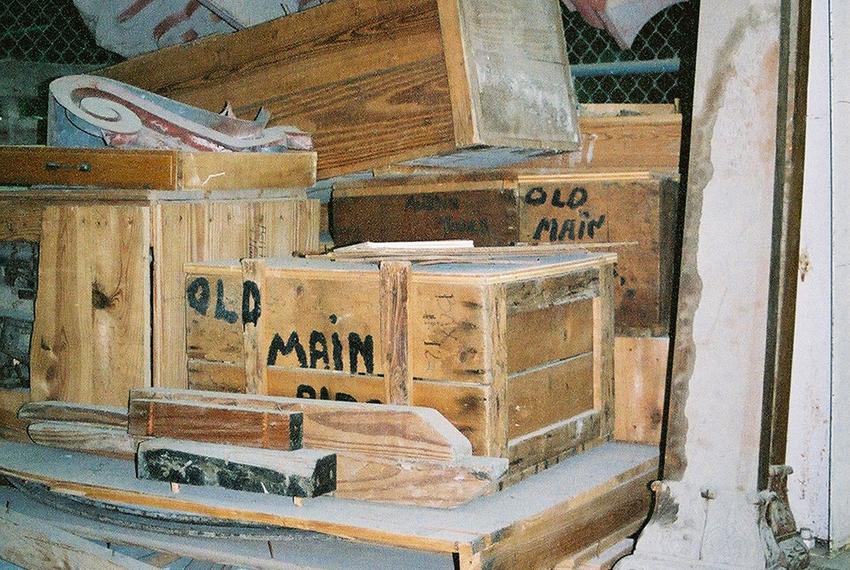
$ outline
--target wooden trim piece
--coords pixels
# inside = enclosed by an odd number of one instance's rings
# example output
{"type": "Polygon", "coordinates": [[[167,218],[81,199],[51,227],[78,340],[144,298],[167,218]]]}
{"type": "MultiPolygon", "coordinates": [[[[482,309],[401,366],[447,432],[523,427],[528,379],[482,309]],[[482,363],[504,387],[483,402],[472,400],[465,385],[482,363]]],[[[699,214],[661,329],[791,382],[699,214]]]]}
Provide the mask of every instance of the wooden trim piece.
{"type": "Polygon", "coordinates": [[[580,415],[513,439],[508,441],[507,455],[512,473],[519,473],[568,450],[574,449],[583,444],[588,445],[605,437],[602,430],[603,416],[597,409],[580,415]]]}
{"type": "Polygon", "coordinates": [[[169,437],[201,442],[227,444],[269,449],[296,450],[302,446],[303,415],[298,411],[254,408],[245,406],[226,406],[205,402],[192,401],[190,394],[187,401],[155,399],[142,399],[131,395],[129,410],[129,424],[128,431],[131,435],[143,437],[169,437]]]}
{"type": "Polygon", "coordinates": [[[242,315],[241,320],[243,327],[243,352],[246,382],[246,393],[251,394],[268,395],[268,368],[263,348],[264,336],[262,325],[265,321],[261,318],[262,310],[262,294],[265,290],[266,264],[262,259],[243,259],[241,263],[243,284],[242,315]]]}
{"type": "Polygon", "coordinates": [[[58,401],[40,401],[26,403],[18,409],[17,418],[31,422],[49,421],[70,422],[77,422],[122,427],[126,429],[128,421],[128,416],[126,408],[115,406],[93,405],[80,404],[58,401]]]}
{"type": "Polygon", "coordinates": [[[487,424],[492,433],[488,434],[488,455],[503,457],[507,456],[509,427],[508,393],[507,316],[505,285],[498,285],[487,289],[485,300],[485,308],[489,334],[485,335],[485,352],[489,355],[492,368],[489,372],[491,388],[491,394],[494,400],[488,408],[489,417],[487,424]]]}
{"type": "Polygon", "coordinates": [[[409,363],[410,357],[408,322],[408,304],[411,267],[411,263],[402,261],[380,262],[380,327],[384,352],[384,377],[386,388],[386,404],[409,405],[411,401],[413,378],[409,363]]]}
{"type": "Polygon", "coordinates": [[[204,405],[235,406],[261,410],[285,410],[301,412],[303,416],[303,444],[309,448],[344,450],[379,456],[425,458],[450,461],[473,455],[470,443],[449,421],[433,409],[420,407],[366,404],[293,398],[270,397],[189,390],[156,389],[152,390],[133,390],[130,400],[147,399],[165,402],[177,400],[198,402],[204,405]]]}
{"type": "Polygon", "coordinates": [[[115,427],[75,422],[51,421],[45,421],[30,424],[27,429],[28,436],[33,442],[42,445],[98,455],[126,459],[134,459],[136,452],[136,448],[140,439],[129,434],[126,429],[115,427]]]}
{"type": "Polygon", "coordinates": [[[593,300],[594,326],[593,354],[594,362],[594,408],[601,412],[601,434],[605,436],[612,434],[614,429],[614,305],[614,278],[612,265],[600,269],[599,278],[600,295],[593,300]]]}

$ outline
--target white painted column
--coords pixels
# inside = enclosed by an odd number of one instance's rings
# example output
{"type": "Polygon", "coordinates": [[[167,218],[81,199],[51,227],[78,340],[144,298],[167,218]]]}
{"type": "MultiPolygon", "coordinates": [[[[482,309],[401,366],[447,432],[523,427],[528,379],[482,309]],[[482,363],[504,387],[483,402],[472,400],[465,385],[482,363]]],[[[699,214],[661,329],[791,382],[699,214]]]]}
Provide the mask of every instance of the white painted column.
{"type": "Polygon", "coordinates": [[[652,519],[638,539],[635,553],[618,564],[620,570],[723,568],[778,568],[780,554],[775,539],[763,519],[763,497],[759,494],[758,476],[774,214],[780,26],[780,0],[723,0],[702,3],[700,15],[691,150],[669,423],[665,455],[664,481],[655,484],[656,504],[652,519]]]}

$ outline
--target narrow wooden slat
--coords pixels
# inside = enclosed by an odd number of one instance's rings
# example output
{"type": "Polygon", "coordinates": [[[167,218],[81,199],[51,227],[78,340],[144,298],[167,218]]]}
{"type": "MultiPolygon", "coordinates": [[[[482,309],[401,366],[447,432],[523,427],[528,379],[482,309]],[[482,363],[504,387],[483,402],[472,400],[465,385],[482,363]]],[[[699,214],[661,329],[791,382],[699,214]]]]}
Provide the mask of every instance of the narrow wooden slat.
{"type": "Polygon", "coordinates": [[[649,337],[616,337],[614,352],[615,406],[614,438],[620,441],[628,441],[651,444],[660,443],[667,372],[669,337],[649,337]]]}
{"type": "Polygon", "coordinates": [[[472,455],[470,442],[440,414],[431,409],[415,407],[365,404],[297,398],[266,397],[238,394],[229,394],[191,390],[134,390],[130,400],[148,399],[163,403],[171,401],[193,401],[202,406],[243,407],[255,410],[285,410],[303,413],[303,445],[312,448],[342,450],[388,457],[407,457],[450,461],[472,455]]]}
{"type": "Polygon", "coordinates": [[[79,422],[121,427],[127,428],[128,416],[126,408],[115,406],[93,405],[78,404],[58,401],[39,401],[24,404],[18,411],[18,418],[29,422],[48,421],[71,422],[79,422]]]}
{"type": "Polygon", "coordinates": [[[169,437],[204,442],[238,445],[249,447],[288,450],[300,449],[302,442],[302,429],[303,417],[300,411],[254,408],[238,406],[224,406],[206,402],[192,401],[191,393],[184,392],[189,401],[153,399],[143,399],[133,396],[130,401],[128,432],[132,435],[143,437],[169,437]]]}
{"type": "Polygon", "coordinates": [[[126,429],[121,428],[74,422],[50,421],[44,421],[30,424],[26,430],[32,442],[42,445],[90,453],[97,455],[127,459],[132,459],[135,455],[139,438],[129,435],[126,429]]]}
{"type": "Polygon", "coordinates": [[[246,392],[250,394],[268,395],[268,385],[266,356],[263,345],[264,338],[261,328],[266,319],[262,319],[262,293],[265,289],[265,262],[258,259],[242,259],[242,268],[243,286],[241,319],[243,330],[243,356],[245,360],[246,384],[246,392]]]}
{"type": "Polygon", "coordinates": [[[507,318],[507,346],[508,370],[511,374],[548,363],[573,357],[593,350],[593,313],[591,300],[583,300],[574,303],[554,305],[547,308],[511,314],[507,318]]]}
{"type": "Polygon", "coordinates": [[[157,438],[143,442],[139,445],[137,464],[139,478],[201,486],[221,487],[227,489],[295,497],[315,497],[335,490],[337,467],[335,454],[313,450],[278,451],[251,449],[235,446],[157,438]]]}
{"type": "Polygon", "coordinates": [[[406,405],[411,403],[412,384],[413,380],[409,362],[408,303],[411,266],[410,262],[391,261],[380,263],[380,312],[384,365],[384,373],[386,388],[386,402],[390,404],[406,405]]]}
{"type": "Polygon", "coordinates": [[[27,569],[40,570],[47,568],[96,568],[106,570],[154,570],[153,566],[138,561],[49,525],[43,521],[9,511],[2,511],[0,515],[0,559],[27,569]]]}

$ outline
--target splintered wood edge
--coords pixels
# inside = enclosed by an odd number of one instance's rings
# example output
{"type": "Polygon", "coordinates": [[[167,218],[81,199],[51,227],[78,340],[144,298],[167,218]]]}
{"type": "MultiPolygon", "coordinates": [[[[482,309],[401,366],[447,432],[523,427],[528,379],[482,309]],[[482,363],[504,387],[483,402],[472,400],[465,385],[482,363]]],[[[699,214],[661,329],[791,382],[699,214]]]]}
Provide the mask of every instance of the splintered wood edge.
{"type": "Polygon", "coordinates": [[[39,401],[26,403],[20,407],[17,413],[18,419],[34,422],[51,421],[88,423],[121,427],[127,427],[128,415],[126,408],[116,406],[79,404],[57,401],[39,401]]]}

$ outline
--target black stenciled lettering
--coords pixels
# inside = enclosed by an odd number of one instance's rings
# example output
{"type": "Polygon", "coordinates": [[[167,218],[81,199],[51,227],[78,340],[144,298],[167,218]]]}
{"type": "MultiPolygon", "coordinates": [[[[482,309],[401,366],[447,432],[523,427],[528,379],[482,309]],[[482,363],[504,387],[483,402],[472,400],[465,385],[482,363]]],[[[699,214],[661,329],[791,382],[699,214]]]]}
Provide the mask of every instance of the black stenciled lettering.
{"type": "Polygon", "coordinates": [[[259,288],[255,282],[248,280],[243,283],[242,310],[242,316],[243,326],[250,324],[257,324],[261,314],[261,300],[259,288]]]}
{"type": "Polygon", "coordinates": [[[590,238],[594,238],[595,232],[597,229],[601,229],[605,222],[605,215],[601,215],[597,221],[592,220],[587,223],[587,233],[590,238]]]}
{"type": "Polygon", "coordinates": [[[540,220],[536,229],[533,235],[533,240],[540,240],[544,231],[549,231],[550,227],[550,220],[545,218],[540,220]]]}
{"type": "Polygon", "coordinates": [[[319,399],[324,400],[330,400],[330,394],[328,388],[323,386],[320,390],[319,397],[319,399]]]}
{"type": "Polygon", "coordinates": [[[580,221],[580,222],[578,234],[578,239],[580,240],[584,238],[586,223],[584,220],[580,221]]]}
{"type": "Polygon", "coordinates": [[[206,317],[210,302],[210,288],[209,281],[204,277],[198,277],[191,282],[187,289],[187,301],[190,307],[200,314],[206,317]]]}
{"type": "Polygon", "coordinates": [[[296,393],[296,397],[301,398],[316,399],[316,392],[314,388],[308,385],[301,384],[297,388],[296,393]]]}
{"type": "Polygon", "coordinates": [[[340,340],[338,333],[334,332],[331,337],[332,344],[333,366],[334,370],[339,371],[343,371],[343,346],[340,340]]]}
{"type": "Polygon", "coordinates": [[[368,335],[362,340],[359,334],[353,332],[348,334],[349,350],[349,360],[350,372],[354,374],[358,373],[358,354],[362,356],[366,370],[366,374],[373,374],[373,339],[371,335],[368,335]]]}
{"type": "Polygon", "coordinates": [[[575,240],[575,220],[571,219],[566,219],[568,220],[564,220],[562,225],[561,230],[558,236],[558,241],[564,241],[566,237],[570,240],[575,240]]]}
{"type": "Polygon", "coordinates": [[[561,188],[556,188],[553,193],[552,200],[552,205],[559,208],[565,208],[567,205],[567,203],[563,202],[561,198],[561,188]]]}
{"type": "Polygon", "coordinates": [[[335,400],[337,401],[352,402],[358,402],[355,398],[348,394],[343,392],[337,392],[335,396],[335,400]]]}
{"type": "Polygon", "coordinates": [[[315,369],[318,361],[320,358],[324,363],[324,369],[329,369],[329,359],[327,342],[324,334],[318,331],[312,331],[311,334],[309,343],[310,359],[310,368],[315,369]]]}
{"type": "Polygon", "coordinates": [[[382,401],[377,399],[371,399],[366,401],[366,403],[373,404],[382,404],[382,401]]]}
{"type": "Polygon", "coordinates": [[[223,282],[220,278],[216,284],[216,306],[214,315],[216,319],[224,321],[230,324],[236,323],[238,319],[238,316],[236,312],[228,309],[225,305],[224,300],[224,286],[223,282]]]}
{"type": "Polygon", "coordinates": [[[549,241],[554,242],[558,239],[558,222],[555,218],[550,220],[549,237],[549,241]]]}
{"type": "Polygon", "coordinates": [[[541,187],[534,187],[528,191],[525,196],[525,202],[530,205],[537,206],[542,205],[546,202],[547,198],[547,194],[545,190],[541,187]]]}
{"type": "Polygon", "coordinates": [[[300,342],[297,332],[293,331],[290,336],[287,342],[284,342],[281,336],[276,333],[271,342],[268,353],[267,364],[271,366],[275,365],[277,361],[278,353],[284,356],[288,355],[294,350],[299,361],[299,365],[303,368],[308,368],[305,350],[300,342]]]}
{"type": "Polygon", "coordinates": [[[566,205],[572,209],[576,209],[586,203],[588,199],[588,193],[586,189],[582,187],[576,187],[572,189],[572,190],[567,200],[566,205]]]}

